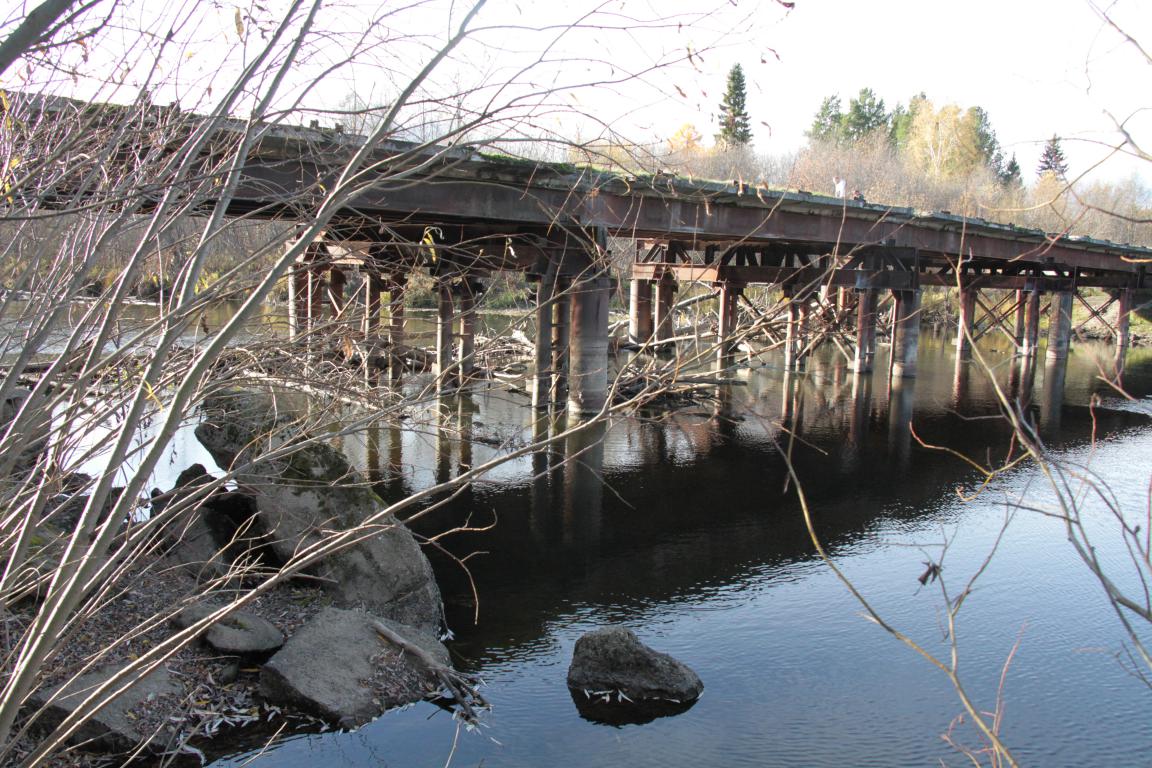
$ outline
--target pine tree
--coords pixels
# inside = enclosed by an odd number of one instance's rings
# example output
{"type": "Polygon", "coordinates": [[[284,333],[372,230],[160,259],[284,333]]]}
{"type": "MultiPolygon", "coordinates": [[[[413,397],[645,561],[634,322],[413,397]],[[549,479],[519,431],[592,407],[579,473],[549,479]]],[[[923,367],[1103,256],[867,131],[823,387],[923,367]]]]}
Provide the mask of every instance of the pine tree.
{"type": "Polygon", "coordinates": [[[1052,173],[1058,178],[1064,178],[1067,171],[1067,163],[1060,145],[1060,140],[1058,136],[1054,135],[1046,144],[1042,153],[1036,175],[1043,177],[1047,173],[1052,173]]]}
{"type": "Polygon", "coordinates": [[[1004,170],[1004,162],[1003,153],[987,112],[981,106],[970,107],[967,113],[967,117],[974,135],[975,150],[979,155],[983,163],[999,176],[1004,170]]]}
{"type": "Polygon", "coordinates": [[[841,110],[841,101],[838,94],[824,98],[807,133],[808,137],[813,141],[839,143],[843,140],[843,124],[844,116],[841,110]]]}
{"type": "Polygon", "coordinates": [[[1014,153],[1012,157],[1004,166],[998,175],[1001,184],[1005,187],[1010,188],[1022,186],[1022,174],[1020,166],[1014,153]]]}
{"type": "Polygon", "coordinates": [[[921,92],[910,99],[908,107],[898,104],[888,117],[889,131],[889,141],[892,146],[901,151],[907,148],[916,116],[921,106],[929,102],[925,93],[921,92]]]}
{"type": "Polygon", "coordinates": [[[869,88],[862,88],[856,97],[850,100],[849,109],[843,120],[843,130],[845,138],[851,142],[855,142],[878,130],[889,130],[889,119],[883,99],[878,99],[873,91],[869,88]]]}
{"type": "Polygon", "coordinates": [[[743,146],[751,143],[752,136],[749,116],[746,110],[746,85],[745,78],[741,65],[737,63],[730,70],[727,81],[727,87],[720,106],[720,132],[715,136],[716,142],[730,146],[743,146]]]}

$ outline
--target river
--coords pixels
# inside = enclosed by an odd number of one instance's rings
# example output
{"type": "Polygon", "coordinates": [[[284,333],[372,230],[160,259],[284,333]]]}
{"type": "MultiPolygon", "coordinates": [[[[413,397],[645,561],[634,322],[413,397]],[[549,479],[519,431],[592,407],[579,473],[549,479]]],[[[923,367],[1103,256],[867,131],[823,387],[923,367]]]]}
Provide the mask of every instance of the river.
{"type": "MultiPolygon", "coordinates": [[[[956,365],[948,339],[924,334],[918,379],[890,387],[882,348],[875,374],[856,378],[830,350],[799,374],[786,375],[775,358],[740,374],[742,384],[726,389],[720,415],[710,403],[675,413],[614,419],[602,432],[585,433],[548,451],[510,461],[448,505],[411,522],[425,535],[466,523],[490,529],[449,536],[444,548],[467,561],[480,603],[459,565],[431,552],[444,595],[456,664],[482,677],[493,709],[470,731],[429,703],[393,711],[353,733],[297,733],[281,737],[260,754],[242,750],[214,766],[670,766],[917,766],[969,764],[941,738],[962,708],[945,675],[862,616],[861,606],[814,553],[780,449],[788,446],[821,536],[835,562],[886,619],[935,653],[947,653],[940,582],[919,583],[927,562],[943,562],[942,581],[956,595],[1003,538],[959,616],[956,634],[965,686],[981,708],[1003,707],[1002,736],[1024,765],[1146,765],[1152,736],[1152,692],[1122,666],[1125,636],[1097,584],[1069,546],[1061,522],[1020,506],[1042,505],[1050,497],[1037,470],[1023,466],[998,477],[971,501],[981,476],[949,452],[924,448],[919,442],[950,447],[986,462],[1003,456],[1008,444],[988,379],[971,365],[956,365]],[[634,629],[643,641],[693,666],[705,683],[704,696],[684,714],[637,725],[611,726],[582,719],[564,683],[573,643],[584,631],[618,622],[634,629]]],[[[1125,383],[1137,400],[1124,402],[1099,380],[1097,366],[1109,358],[1106,346],[1077,345],[1062,388],[1041,367],[1028,398],[1042,437],[1061,461],[1090,467],[1108,486],[1126,515],[1146,516],[1152,457],[1152,353],[1132,351],[1125,383]]],[[[440,403],[440,415],[401,431],[377,430],[346,439],[342,448],[373,476],[383,494],[397,498],[532,437],[532,415],[520,396],[481,390],[440,403]],[[464,430],[441,429],[463,415],[464,430]]],[[[1104,564],[1123,586],[1135,584],[1105,508],[1088,500],[1084,512],[1104,564]]],[[[1010,358],[995,349],[982,349],[1007,387],[1010,358]]],[[[979,747],[975,733],[962,722],[952,730],[955,741],[979,747]]]]}

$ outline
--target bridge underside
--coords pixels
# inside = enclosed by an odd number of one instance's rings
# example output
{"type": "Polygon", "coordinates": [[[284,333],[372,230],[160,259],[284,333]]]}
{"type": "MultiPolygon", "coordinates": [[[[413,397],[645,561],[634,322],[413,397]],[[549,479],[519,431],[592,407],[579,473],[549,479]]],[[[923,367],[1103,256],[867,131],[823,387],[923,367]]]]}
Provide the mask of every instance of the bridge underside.
{"type": "MultiPolygon", "coordinates": [[[[749,286],[773,286],[783,293],[781,341],[789,367],[801,367],[818,340],[834,341],[859,373],[872,369],[878,324],[893,335],[893,373],[914,377],[922,290],[930,286],[958,291],[959,318],[956,345],[963,358],[982,334],[1003,331],[1026,360],[1039,350],[1040,317],[1047,305],[1050,315],[1048,357],[1066,357],[1075,297],[1110,328],[1122,362],[1134,292],[1145,288],[1145,265],[1152,251],[1093,240],[1070,238],[943,213],[921,214],[911,210],[759,189],[736,183],[691,182],[660,175],[638,179],[562,167],[467,156],[418,180],[394,181],[395,165],[380,169],[378,183],[366,172],[360,194],[330,222],[324,242],[366,244],[355,256],[335,259],[318,243],[300,260],[293,284],[293,325],[299,333],[314,323],[328,294],[334,317],[340,313],[345,269],[364,271],[365,335],[382,333],[383,295],[388,294],[388,340],[392,350],[403,350],[403,294],[411,272],[426,269],[436,284],[438,328],[434,367],[442,387],[470,379],[475,309],[485,278],[498,271],[522,272],[536,285],[536,404],[563,402],[584,413],[600,410],[607,395],[609,262],[622,266],[630,282],[629,342],[642,349],[667,349],[675,339],[675,296],[681,287],[695,283],[708,285],[717,295],[717,362],[722,367],[731,366],[741,323],[743,294],[749,286]],[[1083,289],[1105,289],[1108,306],[1095,308],[1079,293],[1083,289]],[[608,251],[609,242],[636,251],[625,259],[608,251]],[[1105,320],[1104,310],[1114,305],[1115,319],[1105,320]]],[[[230,213],[306,220],[309,189],[318,198],[336,180],[316,162],[256,158],[249,167],[230,213]]],[[[400,360],[392,360],[392,377],[399,376],[400,360]]]]}

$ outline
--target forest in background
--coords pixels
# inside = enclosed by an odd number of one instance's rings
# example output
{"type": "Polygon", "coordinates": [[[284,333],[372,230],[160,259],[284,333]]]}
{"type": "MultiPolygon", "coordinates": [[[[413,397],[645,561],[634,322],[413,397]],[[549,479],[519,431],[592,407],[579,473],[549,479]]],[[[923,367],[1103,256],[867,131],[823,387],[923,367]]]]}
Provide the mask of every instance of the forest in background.
{"type": "MultiPolygon", "coordinates": [[[[603,138],[584,142],[569,150],[567,159],[632,172],[668,172],[690,177],[734,181],[833,196],[836,177],[844,178],[847,194],[871,203],[927,211],[943,211],[1062,234],[1089,236],[1120,243],[1152,246],[1152,190],[1135,174],[1120,180],[1088,180],[1092,168],[1068,168],[1059,134],[1048,139],[1037,169],[1026,169],[1000,144],[989,113],[981,107],[934,102],[924,91],[890,109],[870,88],[863,88],[845,104],[839,93],[825,97],[813,117],[806,145],[792,153],[761,152],[752,142],[745,77],[739,64],[730,70],[726,91],[717,109],[720,129],[710,144],[698,127],[685,122],[663,142],[641,147],[603,138]]],[[[1037,135],[1045,135],[1045,127],[1037,126],[1037,135]]]]}

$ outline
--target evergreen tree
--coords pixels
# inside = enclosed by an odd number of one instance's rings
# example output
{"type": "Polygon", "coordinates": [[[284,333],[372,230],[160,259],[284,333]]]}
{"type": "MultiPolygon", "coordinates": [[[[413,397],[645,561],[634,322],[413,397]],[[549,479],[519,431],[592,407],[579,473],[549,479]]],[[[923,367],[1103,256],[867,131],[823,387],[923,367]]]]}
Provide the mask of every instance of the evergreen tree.
{"type": "Polygon", "coordinates": [[[1043,176],[1047,173],[1052,173],[1058,178],[1064,178],[1067,171],[1067,164],[1060,143],[1059,136],[1054,135],[1045,145],[1037,171],[1038,176],[1043,176]]]}
{"type": "Polygon", "coordinates": [[[851,142],[857,141],[877,130],[887,130],[889,125],[887,112],[883,100],[877,98],[874,92],[869,88],[862,88],[856,97],[851,99],[848,112],[843,119],[843,132],[846,139],[851,142]]]}
{"type": "Polygon", "coordinates": [[[916,116],[921,106],[929,102],[925,93],[921,92],[910,99],[908,107],[898,104],[889,116],[888,120],[889,128],[889,140],[891,145],[898,150],[902,151],[907,148],[916,116]]]}
{"type": "Polygon", "coordinates": [[[841,110],[841,101],[838,94],[824,98],[807,133],[808,137],[814,141],[834,143],[840,143],[843,138],[843,126],[844,116],[841,110]]]}
{"type": "Polygon", "coordinates": [[[1011,158],[1003,167],[998,175],[1001,184],[1006,187],[1017,187],[1021,186],[1023,182],[1021,169],[1014,152],[1011,158]]]}
{"type": "Polygon", "coordinates": [[[717,142],[730,146],[743,146],[751,143],[752,136],[749,116],[746,110],[746,86],[745,77],[741,66],[738,62],[731,69],[728,75],[726,90],[720,105],[720,131],[715,137],[717,142]]]}
{"type": "Polygon", "coordinates": [[[970,122],[976,149],[984,165],[985,165],[998,175],[1002,173],[1004,164],[1003,153],[987,113],[981,106],[970,107],[967,115],[970,122]]]}

